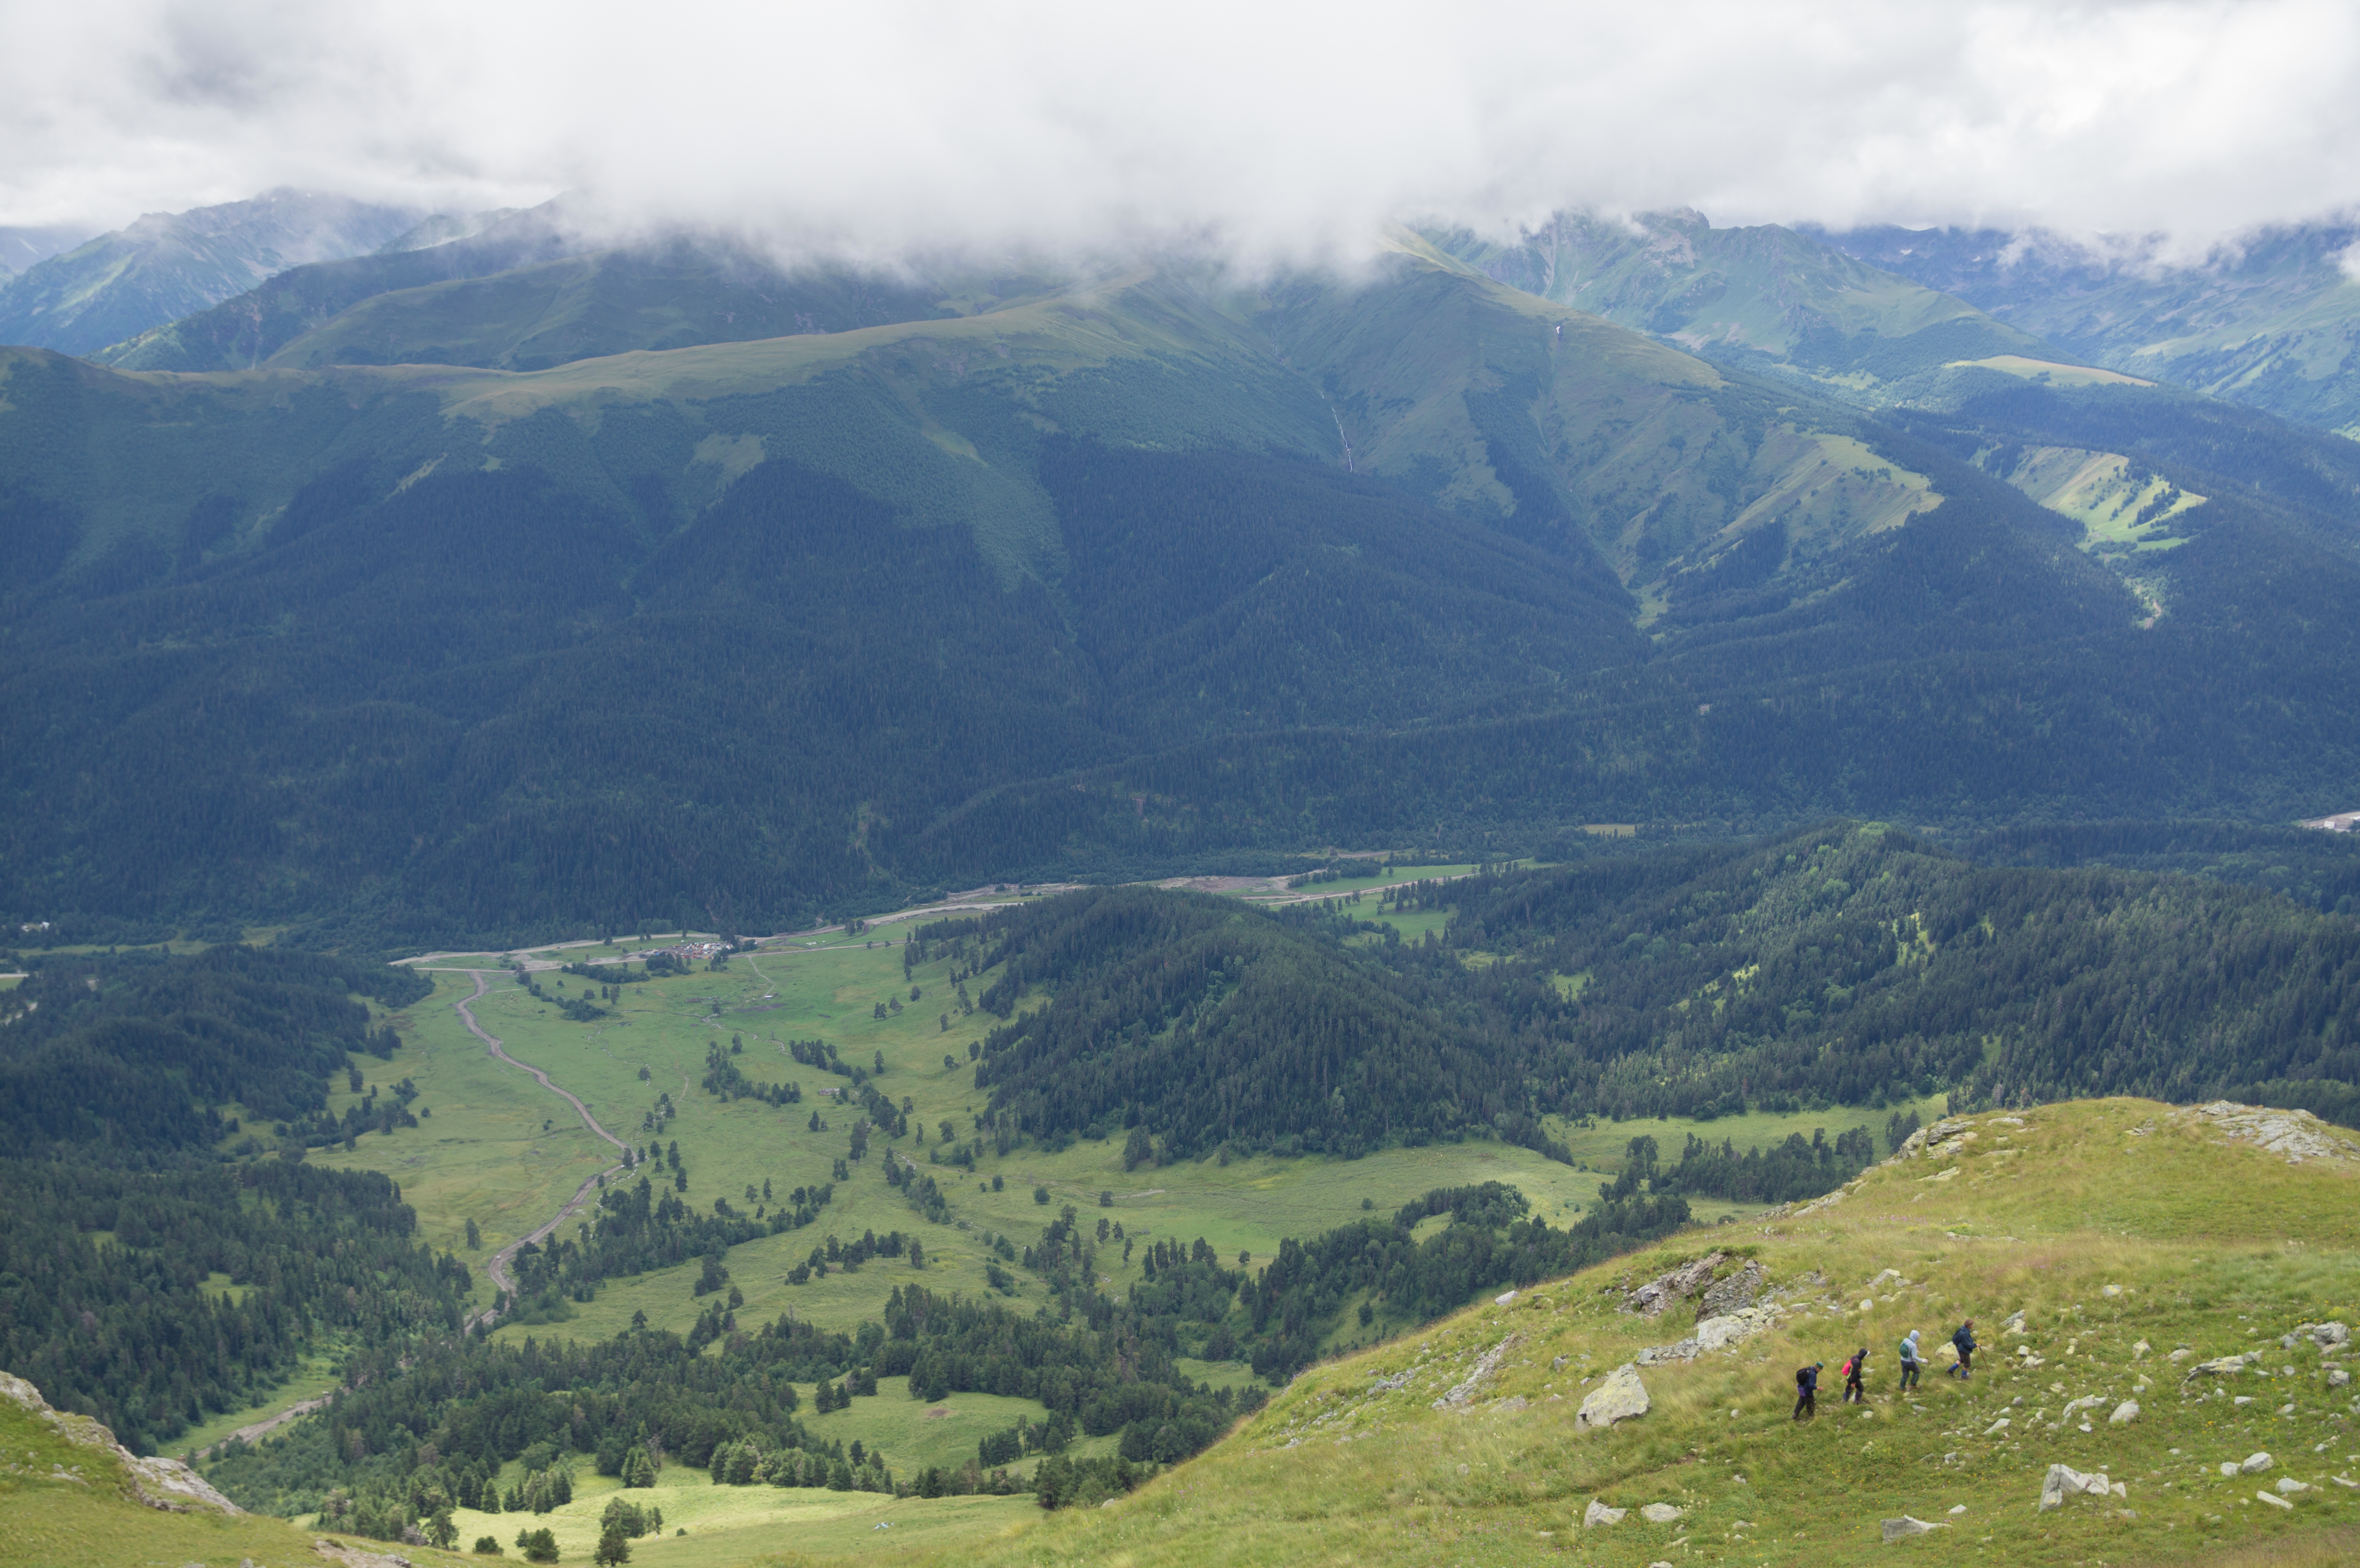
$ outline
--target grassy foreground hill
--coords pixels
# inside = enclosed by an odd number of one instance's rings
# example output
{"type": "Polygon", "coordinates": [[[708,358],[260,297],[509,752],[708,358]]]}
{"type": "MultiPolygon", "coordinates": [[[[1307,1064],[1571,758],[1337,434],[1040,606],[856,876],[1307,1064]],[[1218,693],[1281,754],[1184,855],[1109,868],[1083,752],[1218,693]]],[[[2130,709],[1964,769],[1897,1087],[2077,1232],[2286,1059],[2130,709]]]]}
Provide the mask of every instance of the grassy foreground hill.
{"type": "Polygon", "coordinates": [[[982,1563],[1824,1563],[1896,1560],[2079,1563],[2232,1560],[2247,1549],[2280,1547],[2251,1561],[2347,1561],[2360,1508],[2360,1450],[2342,1331],[2360,1307],[2353,1202],[2360,1143],[2300,1116],[2112,1099],[1937,1123],[1907,1151],[1828,1199],[1703,1233],[1467,1311],[1423,1334],[1310,1371],[1216,1448],[1107,1508],[1061,1515],[965,1560],[982,1563]],[[1584,1401],[1615,1370],[1696,1334],[1693,1297],[1651,1317],[1624,1310],[1636,1286],[1712,1256],[1722,1280],[1752,1264],[1765,1271],[1760,1332],[1729,1347],[1636,1367],[1649,1410],[1593,1432],[1576,1422],[1584,1401]],[[1937,1347],[1969,1315],[1983,1345],[1971,1383],[1943,1376],[1944,1348],[1915,1394],[1896,1393],[1896,1343],[1912,1327],[1937,1347]],[[1794,1367],[1816,1360],[1830,1367],[1817,1421],[1791,1421],[1794,1367]],[[2051,1465],[2108,1478],[2108,1490],[2039,1506],[2051,1465]],[[1863,1343],[1871,1351],[1866,1404],[1840,1405],[1835,1368],[1863,1343]],[[1887,1545],[1882,1521],[1907,1517],[1939,1528],[1887,1545]],[[1593,1502],[1626,1516],[1585,1529],[1593,1502]],[[1651,1504],[1681,1510],[1657,1523],[1642,1516],[1651,1504]],[[2235,1356],[2234,1373],[2200,1368],[2235,1356]]]}
{"type": "MultiPolygon", "coordinates": [[[[316,1537],[283,1520],[222,1507],[219,1498],[172,1462],[127,1459],[109,1431],[88,1417],[54,1412],[33,1386],[0,1373],[0,1560],[16,1568],[78,1568],[86,1564],[167,1563],[248,1563],[263,1568],[342,1563],[346,1568],[390,1568],[389,1560],[328,1537],[316,1537]]],[[[403,1550],[415,1568],[453,1568],[461,1559],[410,1546],[403,1550]]]]}

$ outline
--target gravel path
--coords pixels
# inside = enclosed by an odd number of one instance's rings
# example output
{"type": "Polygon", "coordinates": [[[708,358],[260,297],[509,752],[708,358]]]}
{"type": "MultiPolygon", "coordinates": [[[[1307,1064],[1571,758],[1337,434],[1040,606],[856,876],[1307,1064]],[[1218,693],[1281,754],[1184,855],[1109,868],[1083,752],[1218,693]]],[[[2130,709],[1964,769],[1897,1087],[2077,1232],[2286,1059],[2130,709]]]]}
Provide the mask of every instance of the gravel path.
{"type": "MultiPolygon", "coordinates": [[[[555,1083],[545,1071],[515,1059],[507,1052],[502,1040],[483,1029],[470,1008],[488,992],[491,971],[471,970],[476,987],[471,996],[453,1003],[454,1010],[494,1058],[530,1074],[545,1089],[570,1104],[588,1129],[621,1151],[629,1146],[601,1125],[577,1095],[555,1083]]],[[[602,1179],[628,1169],[620,1161],[587,1178],[558,1213],[536,1230],[496,1252],[486,1267],[496,1290],[513,1294],[515,1287],[509,1268],[518,1251],[527,1243],[539,1244],[587,1204],[600,1186],[602,1179]]],[[[470,1321],[470,1326],[491,1320],[496,1313],[488,1308],[470,1321]]]]}

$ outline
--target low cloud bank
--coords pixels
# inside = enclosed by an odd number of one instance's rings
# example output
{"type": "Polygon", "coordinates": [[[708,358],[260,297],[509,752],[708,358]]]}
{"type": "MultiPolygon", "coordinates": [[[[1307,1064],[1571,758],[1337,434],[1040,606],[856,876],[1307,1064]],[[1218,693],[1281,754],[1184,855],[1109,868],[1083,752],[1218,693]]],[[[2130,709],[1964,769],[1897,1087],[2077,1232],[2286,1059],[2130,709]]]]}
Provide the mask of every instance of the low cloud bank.
{"type": "Polygon", "coordinates": [[[121,223],[136,213],[235,199],[281,184],[461,208],[525,205],[563,189],[595,192],[610,224],[723,226],[780,248],[878,256],[945,245],[1054,250],[1210,240],[1251,259],[1344,259],[1387,219],[1437,216],[1498,232],[1568,206],[1622,212],[1693,204],[1717,221],[2034,224],[2069,234],[2164,234],[2183,254],[2247,227],[2360,206],[2360,10],[2311,0],[2225,4],[1890,4],[1890,0],[1325,5],[795,5],[371,0],[324,7],[278,0],[85,0],[0,12],[0,223],[121,223]]]}

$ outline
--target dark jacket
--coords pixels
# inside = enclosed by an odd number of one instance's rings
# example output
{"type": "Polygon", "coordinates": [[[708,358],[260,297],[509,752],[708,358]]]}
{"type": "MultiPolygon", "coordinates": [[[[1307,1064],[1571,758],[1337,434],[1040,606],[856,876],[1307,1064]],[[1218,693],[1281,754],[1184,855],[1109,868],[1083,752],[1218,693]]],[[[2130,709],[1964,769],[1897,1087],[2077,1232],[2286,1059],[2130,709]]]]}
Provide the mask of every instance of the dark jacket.
{"type": "Polygon", "coordinates": [[[1819,1368],[1815,1367],[1804,1367],[1796,1373],[1797,1385],[1799,1392],[1815,1390],[1819,1377],[1819,1368]]]}
{"type": "Polygon", "coordinates": [[[1962,1353],[1971,1352],[1978,1347],[1971,1330],[1962,1325],[1952,1336],[1952,1345],[1962,1353]]]}

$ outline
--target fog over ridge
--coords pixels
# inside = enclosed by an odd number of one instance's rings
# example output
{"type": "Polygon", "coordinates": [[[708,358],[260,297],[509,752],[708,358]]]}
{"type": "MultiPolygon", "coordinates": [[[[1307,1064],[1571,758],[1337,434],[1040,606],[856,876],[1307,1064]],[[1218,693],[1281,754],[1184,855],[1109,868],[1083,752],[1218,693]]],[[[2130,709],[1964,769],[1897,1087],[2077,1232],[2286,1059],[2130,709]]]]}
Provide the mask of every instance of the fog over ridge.
{"type": "Polygon", "coordinates": [[[1567,207],[1621,212],[1693,205],[1716,222],[1963,223],[2168,238],[2160,254],[2189,256],[2244,229],[2360,207],[2360,11],[2318,0],[1915,5],[1883,0],[1672,0],[1651,7],[1498,0],[1453,7],[1209,5],[1125,11],[1041,1],[987,9],[908,4],[770,8],[698,0],[664,8],[374,0],[321,8],[279,0],[90,0],[0,10],[0,224],[120,223],[290,185],[452,209],[529,205],[563,189],[589,192],[611,227],[717,227],[782,250],[878,259],[942,245],[1093,251],[1210,240],[1251,260],[1349,259],[1388,221],[1427,217],[1503,232],[1567,207]]]}

